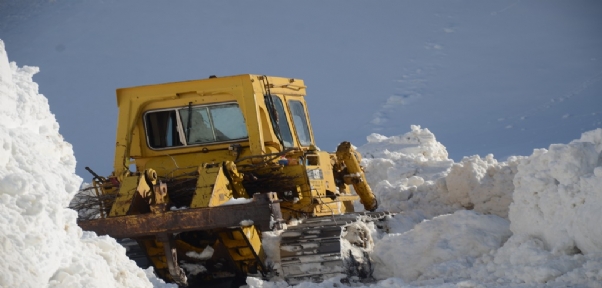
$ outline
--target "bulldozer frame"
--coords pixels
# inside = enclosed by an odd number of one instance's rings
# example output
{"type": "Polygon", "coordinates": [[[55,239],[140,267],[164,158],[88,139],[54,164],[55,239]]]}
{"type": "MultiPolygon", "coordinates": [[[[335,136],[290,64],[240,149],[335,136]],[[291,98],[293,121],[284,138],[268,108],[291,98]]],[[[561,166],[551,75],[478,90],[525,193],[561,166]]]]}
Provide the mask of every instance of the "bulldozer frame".
{"type": "Polygon", "coordinates": [[[196,279],[192,283],[233,275],[266,274],[271,272],[263,250],[261,232],[282,228],[287,219],[341,215],[354,211],[353,201],[360,199],[367,211],[374,211],[377,207],[376,199],[367,183],[360,163],[361,157],[349,142],[342,142],[335,153],[322,152],[316,147],[305,99],[307,86],[299,79],[246,74],[241,75],[117,89],[118,116],[113,174],[105,178],[95,174],[88,194],[73,205],[83,215],[78,223],[83,229],[118,238],[134,239],[162,279],[184,286],[191,284],[188,278],[196,279]],[[348,186],[354,186],[355,193],[348,186]]]}

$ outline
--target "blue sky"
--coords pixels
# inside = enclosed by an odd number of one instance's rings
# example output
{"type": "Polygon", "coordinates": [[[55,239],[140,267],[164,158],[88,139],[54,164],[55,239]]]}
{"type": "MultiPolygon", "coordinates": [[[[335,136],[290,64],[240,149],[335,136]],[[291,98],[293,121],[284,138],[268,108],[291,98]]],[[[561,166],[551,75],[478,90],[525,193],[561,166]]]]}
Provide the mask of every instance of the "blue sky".
{"type": "Polygon", "coordinates": [[[348,140],[358,146],[364,144],[366,135],[375,132],[389,136],[403,134],[414,124],[430,128],[456,161],[467,155],[493,153],[498,159],[513,155],[529,155],[533,149],[547,147],[552,143],[567,143],[582,133],[602,126],[602,1],[284,1],[72,1],[0,0],[0,37],[5,43],[10,60],[20,65],[40,66],[41,72],[34,77],[61,126],[60,133],[73,145],[78,164],[77,173],[88,179],[84,166],[90,166],[100,174],[109,174],[112,169],[116,119],[115,89],[121,87],[248,73],[303,78],[308,86],[308,105],[318,146],[325,150],[334,150],[338,142],[348,140]]]}

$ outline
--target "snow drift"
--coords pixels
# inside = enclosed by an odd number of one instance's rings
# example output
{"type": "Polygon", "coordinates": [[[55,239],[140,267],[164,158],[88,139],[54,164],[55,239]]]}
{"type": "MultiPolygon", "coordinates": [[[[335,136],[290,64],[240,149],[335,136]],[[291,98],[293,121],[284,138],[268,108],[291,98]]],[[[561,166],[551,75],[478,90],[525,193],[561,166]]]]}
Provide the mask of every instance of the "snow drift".
{"type": "Polygon", "coordinates": [[[559,144],[551,145],[548,150],[544,149],[536,149],[532,156],[521,164],[520,169],[514,180],[516,187],[513,204],[510,208],[512,224],[511,229],[516,234],[528,235],[542,239],[547,249],[569,253],[581,251],[585,254],[589,254],[602,251],[602,226],[599,222],[602,218],[602,140],[602,128],[582,134],[582,138],[565,145],[559,144]]]}
{"type": "Polygon", "coordinates": [[[410,132],[399,136],[387,137],[376,133],[367,137],[368,143],[357,149],[364,157],[362,163],[365,168],[368,180],[373,187],[383,210],[392,211],[419,212],[428,218],[462,209],[474,210],[483,214],[492,214],[507,218],[514,188],[513,181],[519,161],[525,157],[511,157],[505,162],[498,162],[491,154],[483,158],[476,155],[462,159],[458,164],[448,158],[446,148],[436,140],[435,135],[427,129],[421,129],[420,126],[413,125],[410,132]]]}
{"type": "Polygon", "coordinates": [[[407,281],[417,280],[432,265],[462,257],[477,257],[499,247],[510,237],[509,222],[499,217],[479,215],[472,211],[460,210],[455,213],[439,216],[415,226],[413,229],[401,234],[387,234],[378,242],[373,255],[375,262],[380,264],[375,270],[375,277],[382,279],[390,277],[399,277],[407,281]]]}
{"type": "Polygon", "coordinates": [[[0,253],[3,259],[0,263],[0,287],[153,287],[144,272],[126,257],[124,248],[108,237],[97,237],[94,233],[84,232],[76,225],[77,212],[66,208],[80,186],[81,178],[74,174],[76,162],[71,145],[63,140],[58,131],[59,126],[49,108],[47,99],[38,93],[38,87],[31,77],[40,70],[36,67],[19,67],[13,62],[9,64],[3,43],[0,39],[0,162],[0,253]]]}
{"type": "Polygon", "coordinates": [[[412,132],[390,138],[374,134],[368,137],[368,144],[357,149],[366,155],[364,162],[368,174],[381,181],[373,184],[378,200],[386,210],[401,212],[389,221],[391,234],[376,235],[374,254],[375,276],[379,279],[396,276],[402,280],[383,279],[378,285],[387,286],[389,282],[417,285],[438,285],[444,283],[485,284],[489,286],[524,285],[578,286],[601,287],[602,279],[602,229],[598,222],[602,215],[602,129],[586,132],[580,139],[567,144],[552,144],[549,149],[537,149],[530,157],[511,157],[505,162],[499,162],[490,155],[465,157],[459,164],[447,159],[445,149],[428,130],[412,125],[412,132]]]}

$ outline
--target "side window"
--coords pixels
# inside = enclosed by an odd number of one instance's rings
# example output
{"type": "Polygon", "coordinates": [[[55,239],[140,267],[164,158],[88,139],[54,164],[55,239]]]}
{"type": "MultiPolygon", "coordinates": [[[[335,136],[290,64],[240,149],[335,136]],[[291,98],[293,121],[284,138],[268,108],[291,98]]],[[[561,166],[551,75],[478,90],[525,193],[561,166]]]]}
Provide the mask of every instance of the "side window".
{"type": "Polygon", "coordinates": [[[277,114],[277,124],[279,128],[283,143],[285,147],[293,147],[293,142],[292,135],[288,121],[284,109],[283,104],[279,97],[275,96],[270,96],[272,97],[277,114]]]}
{"type": "Polygon", "coordinates": [[[180,140],[180,135],[178,131],[176,113],[174,109],[169,111],[163,111],[153,112],[145,114],[144,120],[146,124],[149,146],[152,148],[161,148],[182,146],[183,144],[180,140]]]}
{"type": "Polygon", "coordinates": [[[191,108],[191,119],[188,118],[188,109],[184,108],[179,110],[186,137],[186,142],[189,145],[213,142],[219,142],[243,139],[248,137],[245,121],[241,111],[237,104],[227,104],[223,105],[216,105],[191,108]]]}
{"type": "Polygon", "coordinates": [[[289,104],[292,114],[293,121],[296,129],[297,135],[302,146],[309,146],[311,143],[310,134],[306,116],[303,104],[299,101],[291,100],[290,99],[289,104]]]}
{"type": "Polygon", "coordinates": [[[248,137],[244,118],[237,104],[232,104],[230,105],[225,105],[215,106],[210,109],[213,124],[214,122],[216,137],[217,141],[225,141],[246,138],[248,137]]]}
{"type": "Polygon", "coordinates": [[[189,114],[189,109],[180,109],[181,122],[183,126],[184,132],[186,136],[186,142],[188,145],[201,143],[214,142],[215,137],[213,129],[211,129],[211,125],[207,107],[202,107],[198,108],[191,108],[189,114]]]}
{"type": "Polygon", "coordinates": [[[209,143],[232,141],[247,139],[248,135],[244,118],[240,109],[236,103],[227,103],[225,104],[185,107],[177,109],[147,112],[144,117],[145,126],[147,137],[149,147],[155,149],[195,145],[209,143]]]}

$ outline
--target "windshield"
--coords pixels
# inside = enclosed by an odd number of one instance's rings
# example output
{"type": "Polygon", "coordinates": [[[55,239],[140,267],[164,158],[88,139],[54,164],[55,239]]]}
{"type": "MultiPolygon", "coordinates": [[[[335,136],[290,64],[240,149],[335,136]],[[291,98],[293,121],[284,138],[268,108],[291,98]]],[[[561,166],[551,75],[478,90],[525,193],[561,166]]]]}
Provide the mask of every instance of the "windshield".
{"type": "Polygon", "coordinates": [[[240,140],[248,138],[245,121],[240,109],[236,103],[228,103],[226,104],[198,106],[193,106],[160,111],[153,111],[146,113],[144,118],[146,127],[148,144],[150,148],[164,148],[195,145],[240,140]]]}

